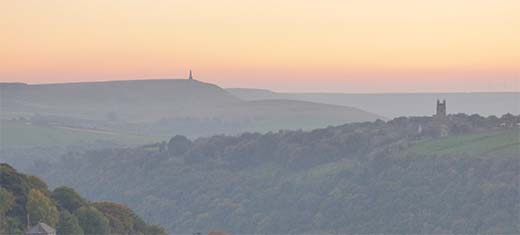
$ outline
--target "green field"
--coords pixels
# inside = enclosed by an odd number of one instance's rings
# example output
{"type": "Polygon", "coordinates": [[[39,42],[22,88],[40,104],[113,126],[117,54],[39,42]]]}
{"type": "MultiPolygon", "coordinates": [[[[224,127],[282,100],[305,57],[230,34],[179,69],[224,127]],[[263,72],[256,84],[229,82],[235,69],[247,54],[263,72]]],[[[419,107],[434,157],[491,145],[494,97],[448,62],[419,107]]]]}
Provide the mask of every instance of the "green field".
{"type": "Polygon", "coordinates": [[[438,155],[466,154],[470,155],[495,154],[499,155],[516,156],[520,156],[520,143],[519,128],[500,131],[454,136],[452,136],[440,139],[420,142],[413,146],[409,151],[416,153],[429,155],[433,154],[438,155]]]}
{"type": "Polygon", "coordinates": [[[32,125],[21,122],[7,121],[2,121],[0,124],[0,149],[5,148],[49,147],[60,146],[62,147],[70,145],[94,143],[100,141],[107,141],[115,143],[129,145],[128,146],[146,144],[166,140],[166,137],[144,136],[121,133],[106,131],[101,131],[82,129],[78,129],[62,127],[46,126],[32,125]]]}

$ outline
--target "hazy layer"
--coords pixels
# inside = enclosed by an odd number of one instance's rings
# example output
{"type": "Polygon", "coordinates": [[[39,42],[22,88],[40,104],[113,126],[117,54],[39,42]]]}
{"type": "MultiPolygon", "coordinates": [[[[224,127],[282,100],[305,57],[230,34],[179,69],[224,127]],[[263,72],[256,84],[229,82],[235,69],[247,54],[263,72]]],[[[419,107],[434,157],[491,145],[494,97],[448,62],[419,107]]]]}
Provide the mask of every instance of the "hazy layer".
{"type": "Polygon", "coordinates": [[[23,117],[37,123],[54,126],[62,126],[87,129],[118,131],[149,135],[165,135],[181,134],[192,136],[241,133],[247,131],[276,131],[280,129],[307,129],[350,122],[371,121],[384,117],[352,107],[282,99],[263,101],[245,101],[233,96],[223,89],[215,85],[194,80],[136,80],[124,81],[33,85],[21,84],[0,84],[2,113],[0,117],[4,119],[17,119],[23,117]]]}
{"type": "Polygon", "coordinates": [[[518,88],[520,34],[517,29],[520,24],[520,2],[513,0],[491,1],[481,0],[397,1],[278,1],[274,0],[260,1],[142,1],[68,1],[0,1],[0,13],[2,17],[0,45],[0,81],[20,81],[34,83],[49,82],[136,79],[144,78],[185,77],[188,69],[193,68],[199,78],[228,87],[261,87],[294,91],[312,90],[346,92],[489,91],[508,91],[518,88]]]}
{"type": "Polygon", "coordinates": [[[437,99],[444,99],[448,101],[447,109],[448,113],[459,113],[502,116],[504,113],[520,114],[520,93],[516,92],[490,93],[429,93],[363,94],[331,93],[278,93],[267,90],[255,89],[226,89],[232,94],[242,99],[247,100],[290,99],[358,107],[368,111],[377,113],[390,118],[401,116],[431,116],[435,111],[435,103],[437,99]]]}

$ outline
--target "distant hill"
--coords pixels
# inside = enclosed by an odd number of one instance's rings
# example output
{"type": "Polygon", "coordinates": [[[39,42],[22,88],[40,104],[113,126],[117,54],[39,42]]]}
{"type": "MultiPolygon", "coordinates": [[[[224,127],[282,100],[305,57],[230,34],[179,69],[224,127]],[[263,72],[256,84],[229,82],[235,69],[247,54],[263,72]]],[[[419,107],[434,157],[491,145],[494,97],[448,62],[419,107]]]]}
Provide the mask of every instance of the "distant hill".
{"type": "Polygon", "coordinates": [[[3,110],[8,112],[31,113],[37,113],[41,115],[48,115],[67,116],[95,120],[106,120],[112,112],[116,118],[133,122],[156,120],[168,116],[176,116],[203,115],[206,110],[236,104],[242,101],[224,90],[212,84],[191,80],[133,80],[131,81],[118,81],[96,82],[52,84],[38,84],[34,85],[20,84],[0,84],[3,110]]]}
{"type": "Polygon", "coordinates": [[[283,93],[274,92],[266,89],[243,88],[242,88],[226,88],[227,91],[233,95],[240,98],[240,99],[247,100],[258,100],[275,99],[283,97],[283,93]]]}
{"type": "Polygon", "coordinates": [[[462,113],[486,115],[501,115],[505,113],[520,114],[520,92],[500,92],[446,93],[416,93],[362,94],[336,93],[292,93],[274,92],[262,89],[236,88],[225,89],[232,94],[244,100],[290,99],[330,104],[356,107],[391,118],[402,116],[428,116],[433,114],[436,99],[446,99],[448,104],[448,113],[462,113]]]}
{"type": "Polygon", "coordinates": [[[0,83],[2,119],[28,118],[31,122],[55,126],[64,126],[84,129],[105,130],[150,135],[163,135],[182,134],[192,136],[239,133],[245,131],[275,131],[279,129],[308,129],[351,122],[372,121],[383,117],[360,109],[336,105],[321,104],[312,102],[281,100],[259,101],[244,101],[230,94],[218,86],[194,80],[141,80],[31,85],[18,83],[0,83]]]}

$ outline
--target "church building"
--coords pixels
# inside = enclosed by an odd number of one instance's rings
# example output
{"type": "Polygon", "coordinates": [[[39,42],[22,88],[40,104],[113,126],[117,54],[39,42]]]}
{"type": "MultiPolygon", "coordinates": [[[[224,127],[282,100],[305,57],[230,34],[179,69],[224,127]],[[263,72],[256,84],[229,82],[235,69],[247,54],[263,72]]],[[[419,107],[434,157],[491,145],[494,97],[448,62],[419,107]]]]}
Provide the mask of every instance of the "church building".
{"type": "Polygon", "coordinates": [[[439,100],[437,100],[436,112],[435,117],[440,118],[445,118],[446,116],[446,100],[443,100],[442,102],[439,100]]]}

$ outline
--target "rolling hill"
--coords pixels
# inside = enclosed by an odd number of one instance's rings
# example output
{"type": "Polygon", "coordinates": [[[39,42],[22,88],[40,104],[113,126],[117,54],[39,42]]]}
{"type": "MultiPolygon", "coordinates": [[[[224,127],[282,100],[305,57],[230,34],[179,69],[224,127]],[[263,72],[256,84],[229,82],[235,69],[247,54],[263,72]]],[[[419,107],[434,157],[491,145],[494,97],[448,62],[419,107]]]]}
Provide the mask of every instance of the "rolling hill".
{"type": "Polygon", "coordinates": [[[302,101],[279,100],[261,101],[245,101],[237,98],[218,86],[194,80],[170,80],[143,80],[30,85],[6,83],[0,84],[2,118],[37,117],[48,122],[59,122],[68,126],[96,129],[108,129],[120,132],[128,132],[151,135],[171,134],[178,133],[193,136],[227,133],[239,133],[245,131],[265,131],[292,128],[310,129],[328,125],[336,125],[349,122],[372,121],[384,117],[355,108],[302,101]],[[188,128],[181,127],[181,126],[209,126],[203,131],[192,131],[188,128]]]}
{"type": "Polygon", "coordinates": [[[105,120],[111,112],[123,121],[127,120],[132,122],[151,121],[170,116],[191,115],[203,114],[205,110],[235,104],[242,101],[215,85],[196,81],[184,80],[133,80],[131,81],[117,81],[97,82],[29,85],[25,84],[0,84],[2,100],[2,108],[4,112],[37,113],[41,115],[47,115],[68,116],[93,120],[105,120]]]}
{"type": "Polygon", "coordinates": [[[391,118],[402,116],[426,116],[433,115],[435,100],[440,99],[446,99],[448,103],[448,113],[461,113],[487,115],[494,115],[498,116],[507,113],[520,114],[520,92],[499,92],[495,93],[491,92],[451,93],[400,93],[360,94],[338,93],[293,93],[275,92],[263,89],[231,88],[226,90],[232,94],[244,100],[288,99],[339,105],[356,107],[391,118]]]}
{"type": "Polygon", "coordinates": [[[30,85],[19,83],[0,83],[0,160],[7,162],[20,169],[25,170],[37,161],[52,161],[69,151],[76,152],[113,147],[133,146],[147,144],[152,140],[158,142],[167,140],[168,136],[179,134],[191,137],[208,136],[218,134],[236,134],[248,131],[255,132],[277,131],[281,129],[309,129],[352,122],[372,121],[384,117],[355,108],[302,101],[280,100],[256,101],[244,101],[230,94],[219,86],[194,80],[142,80],[30,85]]]}

